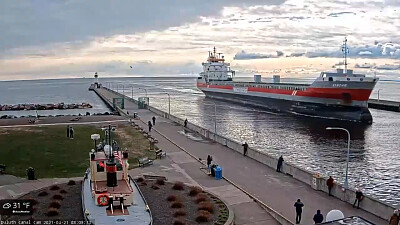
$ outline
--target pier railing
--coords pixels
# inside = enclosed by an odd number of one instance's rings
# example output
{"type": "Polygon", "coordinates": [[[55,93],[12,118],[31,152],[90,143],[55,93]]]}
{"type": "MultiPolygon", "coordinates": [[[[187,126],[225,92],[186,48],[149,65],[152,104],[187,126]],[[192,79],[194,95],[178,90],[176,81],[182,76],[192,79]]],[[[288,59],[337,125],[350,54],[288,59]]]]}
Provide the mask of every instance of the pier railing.
{"type": "MultiPolygon", "coordinates": [[[[328,188],[325,181],[329,178],[315,172],[304,169],[287,162],[283,162],[281,169],[282,172],[300,181],[309,185],[314,189],[324,192],[328,194],[328,188]]],[[[215,133],[209,130],[189,122],[187,124],[187,128],[199,134],[205,138],[210,139],[227,147],[230,149],[243,154],[243,148],[242,143],[236,141],[215,133]]],[[[386,220],[391,216],[396,208],[393,206],[367,195],[366,194],[360,204],[360,208],[368,212],[386,220]]],[[[278,159],[262,151],[248,147],[247,156],[257,161],[274,169],[276,169],[278,159]]],[[[353,204],[355,197],[355,190],[352,188],[345,188],[342,184],[335,183],[331,191],[332,195],[341,200],[348,203],[353,204]]],[[[184,124],[184,120],[154,107],[148,105],[147,109],[160,116],[182,125],[184,124]]],[[[138,101],[109,89],[102,87],[109,91],[137,104],[138,101]]],[[[124,111],[118,108],[118,109],[123,115],[127,115],[124,111]]]]}

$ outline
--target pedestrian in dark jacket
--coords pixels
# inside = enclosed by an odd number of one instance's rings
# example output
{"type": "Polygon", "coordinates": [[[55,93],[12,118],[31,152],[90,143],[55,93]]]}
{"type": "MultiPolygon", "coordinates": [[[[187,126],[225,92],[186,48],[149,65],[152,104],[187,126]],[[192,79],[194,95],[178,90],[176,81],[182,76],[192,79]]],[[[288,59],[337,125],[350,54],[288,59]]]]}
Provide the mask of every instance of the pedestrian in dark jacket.
{"type": "Polygon", "coordinates": [[[70,126],[70,139],[74,139],[74,130],[72,126],[70,126]]]}
{"type": "Polygon", "coordinates": [[[66,136],[68,139],[70,136],[70,127],[71,126],[67,125],[67,129],[66,136]]]}
{"type": "Polygon", "coordinates": [[[301,221],[302,207],[304,207],[304,205],[299,198],[296,203],[295,201],[294,207],[296,208],[296,224],[299,224],[301,221]]]}
{"type": "Polygon", "coordinates": [[[152,126],[152,125],[151,121],[148,121],[148,126],[149,132],[151,132],[152,126]]]}
{"type": "Polygon", "coordinates": [[[317,210],[317,213],[314,215],[313,220],[315,223],[315,224],[319,224],[322,223],[324,218],[323,215],[322,215],[320,210],[317,210]]]}
{"type": "Polygon", "coordinates": [[[389,223],[389,225],[397,225],[399,224],[399,220],[400,220],[398,213],[397,215],[397,210],[395,210],[393,214],[390,218],[389,223]]]}
{"type": "Polygon", "coordinates": [[[277,170],[275,171],[280,172],[281,172],[281,167],[283,163],[284,160],[282,155],[281,155],[278,160],[277,166],[277,170]]]}
{"type": "Polygon", "coordinates": [[[246,156],[247,154],[248,149],[248,145],[247,142],[243,142],[242,147],[243,145],[243,155],[246,156]]]}
{"type": "Polygon", "coordinates": [[[208,170],[210,170],[210,166],[212,162],[212,157],[209,155],[208,154],[207,161],[208,170]]]}
{"type": "Polygon", "coordinates": [[[153,125],[155,125],[156,119],[156,117],[154,116],[152,117],[153,125]]]}
{"type": "Polygon", "coordinates": [[[356,189],[356,198],[353,205],[353,209],[355,207],[356,203],[358,203],[357,206],[358,210],[359,209],[360,201],[362,201],[363,197],[364,197],[362,192],[360,191],[362,190],[356,189]]]}
{"type": "Polygon", "coordinates": [[[329,196],[333,196],[331,194],[331,190],[334,184],[334,179],[330,176],[328,180],[327,181],[327,185],[329,193],[329,196]]]}
{"type": "Polygon", "coordinates": [[[187,117],[184,122],[184,127],[187,127],[188,119],[187,121],[187,117]]]}

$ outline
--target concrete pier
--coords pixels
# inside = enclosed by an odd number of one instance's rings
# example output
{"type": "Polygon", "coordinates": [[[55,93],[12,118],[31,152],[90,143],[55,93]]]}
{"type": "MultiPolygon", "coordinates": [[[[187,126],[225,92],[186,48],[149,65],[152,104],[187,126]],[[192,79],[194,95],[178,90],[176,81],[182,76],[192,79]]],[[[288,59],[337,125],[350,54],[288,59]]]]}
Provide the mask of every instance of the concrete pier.
{"type": "MultiPolygon", "coordinates": [[[[159,122],[153,127],[154,131],[166,138],[172,143],[197,158],[205,158],[209,154],[213,156],[215,162],[223,167],[223,175],[225,179],[246,192],[254,199],[267,208],[272,215],[284,222],[281,224],[291,224],[295,219],[295,210],[293,205],[297,198],[301,199],[305,205],[302,224],[313,224],[312,218],[318,208],[324,215],[331,210],[338,209],[342,211],[345,216],[360,216],[376,224],[385,224],[393,211],[393,207],[368,196],[361,202],[359,211],[351,207],[355,197],[354,190],[348,189],[343,190],[341,185],[335,184],[333,193],[336,197],[329,197],[326,192],[325,178],[317,176],[313,173],[284,162],[282,174],[275,171],[276,159],[263,152],[249,148],[247,157],[243,157],[240,143],[214,133],[189,122],[187,128],[182,128],[183,120],[160,110],[150,107],[146,109],[138,109],[137,101],[125,96],[125,110],[118,109],[121,114],[138,112],[142,122],[141,126],[146,127],[145,123],[155,116],[159,122]],[[182,134],[182,131],[202,136],[206,141],[197,141],[189,138],[182,134]]],[[[123,95],[104,88],[94,90],[107,102],[111,104],[113,98],[119,98],[123,95]]]]}
{"type": "Polygon", "coordinates": [[[373,99],[369,99],[368,103],[368,107],[371,108],[384,110],[391,111],[400,112],[400,102],[384,100],[373,99]]]}

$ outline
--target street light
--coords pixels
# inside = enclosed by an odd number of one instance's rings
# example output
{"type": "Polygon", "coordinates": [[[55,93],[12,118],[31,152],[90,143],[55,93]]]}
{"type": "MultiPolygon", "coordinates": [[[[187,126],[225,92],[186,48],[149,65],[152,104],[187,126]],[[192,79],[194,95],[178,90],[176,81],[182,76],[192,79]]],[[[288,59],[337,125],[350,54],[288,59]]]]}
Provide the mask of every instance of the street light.
{"type": "Polygon", "coordinates": [[[342,130],[347,132],[348,136],[348,145],[347,154],[347,158],[346,173],[345,182],[344,184],[347,189],[348,187],[348,166],[349,162],[350,146],[350,133],[347,129],[338,127],[327,127],[326,130],[342,130]]]}
{"type": "Polygon", "coordinates": [[[146,95],[147,98],[147,89],[143,88],[138,87],[140,88],[138,89],[144,90],[146,95]]]}
{"type": "Polygon", "coordinates": [[[210,103],[212,104],[204,104],[207,105],[214,105],[214,133],[217,134],[217,131],[216,133],[217,129],[217,124],[216,111],[217,105],[213,102],[210,103]]]}
{"type": "Polygon", "coordinates": [[[170,94],[166,92],[163,92],[168,95],[168,118],[170,118],[170,94]]]}
{"type": "Polygon", "coordinates": [[[381,90],[383,89],[378,89],[378,103],[380,100],[380,90],[381,90]]]}

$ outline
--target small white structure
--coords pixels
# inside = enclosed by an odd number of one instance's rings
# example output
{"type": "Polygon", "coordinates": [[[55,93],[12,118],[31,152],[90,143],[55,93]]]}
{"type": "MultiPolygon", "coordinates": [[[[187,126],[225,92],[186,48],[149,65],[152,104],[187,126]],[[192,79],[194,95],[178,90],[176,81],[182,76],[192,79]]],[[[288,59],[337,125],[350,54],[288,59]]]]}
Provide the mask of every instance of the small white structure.
{"type": "Polygon", "coordinates": [[[254,82],[257,83],[261,83],[261,75],[254,75],[254,82]]]}
{"type": "Polygon", "coordinates": [[[273,78],[273,82],[276,83],[280,83],[280,75],[274,75],[273,78]]]}
{"type": "Polygon", "coordinates": [[[342,219],[344,218],[344,214],[339,210],[332,210],[328,212],[326,216],[326,222],[329,222],[342,219]]]}

